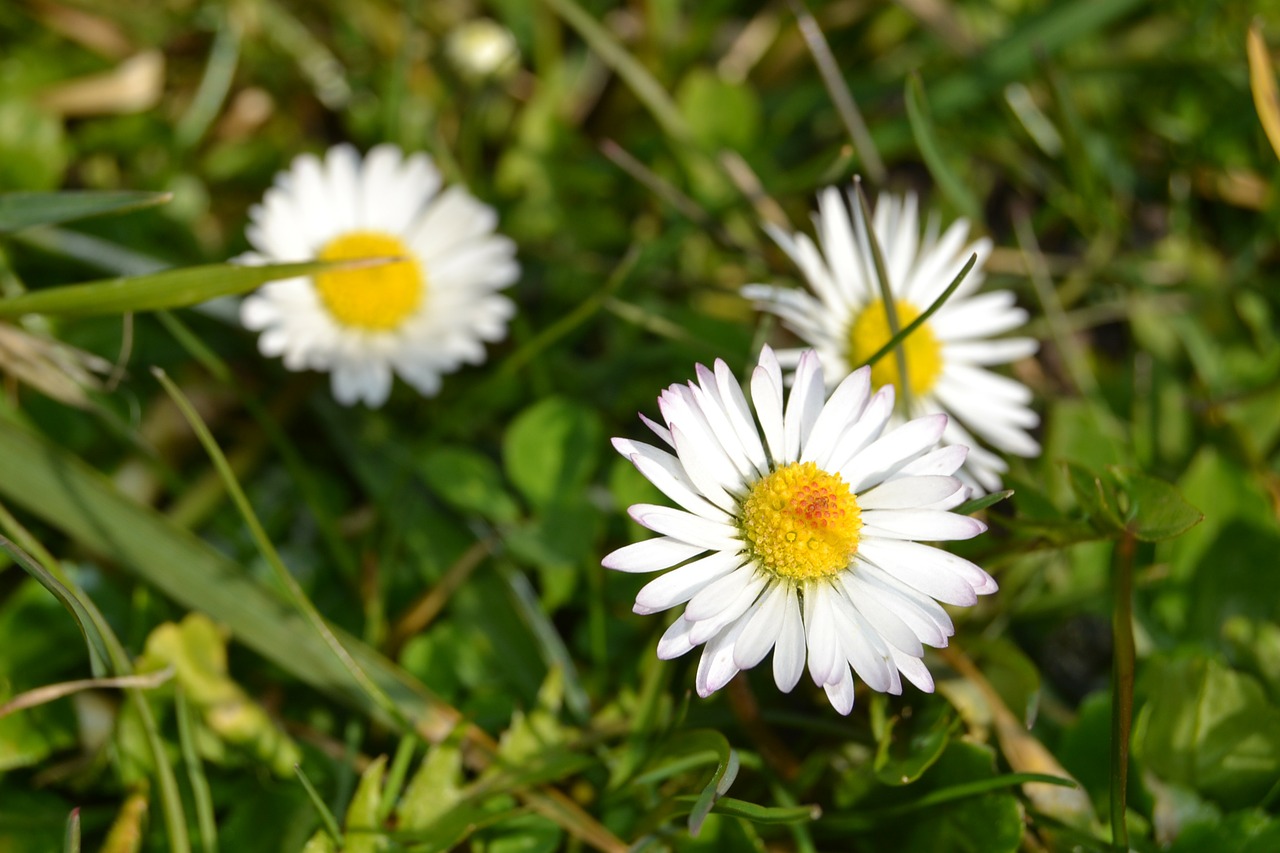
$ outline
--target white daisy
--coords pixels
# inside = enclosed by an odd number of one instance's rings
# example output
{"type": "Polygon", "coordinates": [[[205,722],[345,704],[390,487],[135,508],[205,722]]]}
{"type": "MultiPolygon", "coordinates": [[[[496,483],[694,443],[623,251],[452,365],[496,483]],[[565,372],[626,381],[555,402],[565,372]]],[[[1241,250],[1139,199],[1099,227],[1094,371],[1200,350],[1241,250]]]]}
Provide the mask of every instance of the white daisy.
{"type": "MultiPolygon", "coordinates": [[[[1033,355],[1039,344],[1030,337],[991,338],[1026,324],[1027,312],[1015,306],[1015,295],[1007,289],[974,295],[983,280],[982,265],[993,248],[985,237],[966,246],[967,220],[957,220],[939,237],[939,220],[932,216],[922,240],[915,195],[881,195],[874,213],[874,231],[883,253],[899,324],[904,327],[927,309],[954,279],[974,252],[979,260],[950,299],[905,341],[911,417],[943,411],[952,415],[942,442],[971,448],[961,477],[978,492],[998,489],[1007,464],[997,455],[977,445],[973,434],[998,451],[1021,456],[1036,456],[1041,448],[1027,431],[1038,423],[1027,386],[985,368],[1033,355]]],[[[784,325],[817,351],[832,384],[874,355],[892,336],[875,270],[865,221],[856,198],[845,199],[836,188],[828,188],[819,195],[819,210],[814,216],[818,245],[803,233],[791,234],[767,225],[770,235],[803,272],[813,293],[768,285],[750,284],[741,291],[761,309],[779,316],[784,325]]],[[[873,386],[901,385],[896,357],[891,352],[872,366],[873,386]]],[[[796,365],[802,349],[780,350],[777,355],[785,367],[796,365]]]]}
{"type": "Polygon", "coordinates": [[[940,602],[967,606],[997,588],[995,581],[974,563],[913,540],[966,540],[987,529],[981,521],[947,511],[963,501],[968,489],[953,474],[965,460],[966,447],[935,447],[947,424],[946,414],[931,414],[886,431],[895,398],[892,384],[872,394],[868,367],[849,374],[824,404],[823,371],[815,351],[802,353],[785,407],[782,371],[774,353],[765,347],[750,382],[754,416],[740,387],[722,360],[712,370],[697,365],[698,382],[671,386],[658,399],[665,426],[640,416],[669,449],[618,438],[613,445],[681,509],[640,503],[629,508],[633,519],[661,536],[623,547],[604,558],[603,566],[628,573],[670,569],[640,589],[633,610],[645,614],[687,605],[658,643],[658,657],[669,660],[705,643],[696,678],[697,693],[705,698],[742,670],[754,667],[773,649],[773,673],[779,689],[790,692],[806,667],[840,713],[848,714],[854,702],[854,673],[878,692],[901,693],[901,675],[926,692],[934,683],[922,660],[923,646],[944,647],[954,628],[940,602]]]}
{"type": "Polygon", "coordinates": [[[395,145],[377,145],[363,160],[350,145],[331,147],[323,160],[307,153],[298,157],[251,210],[246,236],[255,250],[238,259],[246,263],[397,257],[402,261],[372,267],[330,272],[268,284],[242,302],[241,319],[246,328],[262,331],[258,347],[266,356],[281,356],[287,369],[330,371],[334,398],[347,406],[359,401],[377,407],[388,399],[393,371],[422,394],[433,395],[440,389],[441,375],[485,360],[484,343],[502,340],[515,305],[496,291],[513,283],[520,275],[512,240],[494,233],[497,213],[458,185],[442,190],[441,175],[426,154],[404,155],[395,145]]]}

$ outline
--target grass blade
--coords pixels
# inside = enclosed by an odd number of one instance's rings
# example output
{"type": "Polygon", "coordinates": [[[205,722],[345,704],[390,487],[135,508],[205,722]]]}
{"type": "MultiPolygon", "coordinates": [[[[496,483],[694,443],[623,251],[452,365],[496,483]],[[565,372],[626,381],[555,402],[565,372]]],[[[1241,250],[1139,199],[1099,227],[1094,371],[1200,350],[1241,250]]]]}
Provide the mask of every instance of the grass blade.
{"type": "Polygon", "coordinates": [[[92,316],[183,307],[204,302],[219,297],[245,293],[271,281],[307,275],[326,270],[351,269],[382,264],[394,259],[377,258],[338,262],[322,261],[256,266],[217,264],[192,267],[127,278],[117,278],[39,290],[0,301],[0,318],[9,318],[32,314],[55,316],[92,316]]]}
{"type": "Polygon", "coordinates": [[[299,765],[295,765],[295,772],[308,796],[320,817],[326,832],[337,844],[342,845],[343,836],[338,820],[326,804],[313,784],[299,765]]]}
{"type": "Polygon", "coordinates": [[[131,191],[66,191],[62,192],[20,192],[0,193],[0,235],[36,226],[57,224],[101,215],[124,213],[166,203],[172,198],[172,193],[162,193],[131,191]]]}
{"type": "Polygon", "coordinates": [[[218,853],[217,830],[210,787],[203,769],[203,765],[196,748],[192,713],[184,691],[179,685],[175,690],[175,709],[180,749],[192,792],[203,853],[218,853]]]}
{"type": "Polygon", "coordinates": [[[981,208],[977,200],[951,168],[945,158],[929,113],[922,82],[918,74],[911,74],[906,86],[905,99],[910,126],[919,151],[933,177],[942,191],[963,215],[973,221],[981,221],[981,208]]]}

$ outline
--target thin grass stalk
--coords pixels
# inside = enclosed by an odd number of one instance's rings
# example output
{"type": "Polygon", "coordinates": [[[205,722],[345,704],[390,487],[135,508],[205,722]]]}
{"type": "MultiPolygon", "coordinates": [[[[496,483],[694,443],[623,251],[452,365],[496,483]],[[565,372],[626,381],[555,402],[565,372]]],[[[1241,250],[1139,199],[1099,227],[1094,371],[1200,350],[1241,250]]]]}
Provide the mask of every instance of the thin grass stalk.
{"type": "Polygon", "coordinates": [[[181,685],[176,685],[174,693],[175,709],[180,749],[192,792],[201,844],[204,853],[218,853],[218,840],[211,790],[195,744],[194,727],[192,720],[192,710],[181,685]]]}
{"type": "Polygon", "coordinates": [[[829,96],[850,138],[855,153],[860,159],[865,169],[876,183],[883,185],[887,177],[887,171],[869,130],[840,71],[830,47],[820,26],[802,0],[789,0],[789,4],[796,19],[798,27],[814,60],[829,96]]]}
{"type": "Polygon", "coordinates": [[[875,231],[872,213],[860,180],[855,180],[855,192],[860,208],[862,221],[872,256],[876,278],[884,305],[892,339],[898,340],[893,349],[898,370],[899,382],[897,401],[901,411],[907,415],[911,410],[911,395],[906,352],[900,336],[901,329],[884,256],[875,231]]]}
{"type": "Polygon", "coordinates": [[[297,607],[342,665],[380,709],[399,725],[407,730],[413,727],[401,710],[379,686],[374,682],[340,642],[286,566],[267,535],[224,455],[201,418],[184,394],[161,369],[155,368],[153,373],[180,409],[226,483],[227,490],[245,521],[258,548],[297,607]]]}

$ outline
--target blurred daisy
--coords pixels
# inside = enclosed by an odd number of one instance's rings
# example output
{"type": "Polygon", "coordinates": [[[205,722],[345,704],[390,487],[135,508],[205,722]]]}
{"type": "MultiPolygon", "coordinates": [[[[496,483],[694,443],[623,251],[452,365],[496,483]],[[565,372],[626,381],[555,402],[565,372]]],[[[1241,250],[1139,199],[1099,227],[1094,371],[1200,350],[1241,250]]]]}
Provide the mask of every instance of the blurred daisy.
{"type": "Polygon", "coordinates": [[[442,375],[485,360],[484,343],[503,339],[514,303],[496,292],[514,282],[519,274],[513,241],[494,233],[497,213],[458,186],[441,189],[441,176],[425,153],[406,156],[393,145],[378,145],[362,160],[353,147],[341,145],[330,149],[322,160],[310,154],[299,155],[251,211],[246,235],[254,251],[240,257],[241,262],[258,263],[391,257],[403,259],[377,266],[330,272],[268,284],[241,303],[243,325],[262,332],[258,346],[265,356],[281,356],[288,370],[330,370],[333,396],[346,406],[361,401],[376,408],[389,396],[393,372],[426,396],[438,392],[442,375]]]}
{"type": "Polygon", "coordinates": [[[613,445],[681,509],[641,503],[630,508],[631,517],[660,536],[615,550],[601,561],[605,567],[630,573],[670,569],[640,589],[633,610],[646,615],[682,605],[686,608],[658,642],[658,657],[669,660],[705,643],[695,680],[699,695],[706,697],[773,651],[773,675],[780,690],[791,691],[806,668],[839,713],[848,714],[854,702],[854,673],[878,692],[901,693],[901,675],[926,692],[934,683],[922,660],[923,646],[945,647],[954,627],[939,602],[965,606],[997,588],[995,581],[975,564],[915,540],[966,540],[986,530],[981,521],[946,511],[963,501],[968,489],[952,475],[965,460],[964,446],[935,447],[945,428],[947,415],[932,414],[886,430],[893,406],[892,384],[872,394],[868,367],[848,375],[824,404],[823,370],[814,351],[802,353],[784,411],[783,374],[774,353],[765,347],[750,383],[755,416],[725,362],[697,367],[698,382],[671,386],[658,397],[664,425],[642,418],[667,449],[619,438],[613,445]]]}
{"type": "MultiPolygon", "coordinates": [[[[1023,456],[1036,456],[1041,448],[1027,431],[1038,423],[1027,386],[985,369],[1035,354],[1039,343],[1031,337],[992,338],[1026,324],[1027,312],[1015,306],[1015,294],[1005,290],[974,295],[983,280],[982,267],[992,248],[990,240],[982,238],[966,246],[967,220],[957,220],[939,238],[939,220],[932,216],[922,240],[915,197],[881,196],[874,212],[874,231],[883,251],[897,318],[903,327],[929,307],[958,274],[973,252],[979,260],[950,299],[904,342],[911,417],[938,412],[951,414],[942,443],[969,446],[971,452],[960,476],[978,492],[998,489],[1007,464],[997,455],[977,445],[974,434],[999,452],[1023,456]]],[[[781,317],[784,325],[816,350],[832,384],[863,364],[891,339],[890,326],[875,272],[865,221],[856,198],[845,199],[836,188],[828,188],[819,196],[819,210],[814,219],[819,242],[766,225],[771,236],[801,269],[813,293],[762,284],[749,285],[741,291],[761,309],[781,317]]],[[[904,383],[892,352],[876,362],[871,374],[874,387],[904,383]]],[[[802,349],[779,350],[778,360],[787,368],[797,364],[802,349]]]]}

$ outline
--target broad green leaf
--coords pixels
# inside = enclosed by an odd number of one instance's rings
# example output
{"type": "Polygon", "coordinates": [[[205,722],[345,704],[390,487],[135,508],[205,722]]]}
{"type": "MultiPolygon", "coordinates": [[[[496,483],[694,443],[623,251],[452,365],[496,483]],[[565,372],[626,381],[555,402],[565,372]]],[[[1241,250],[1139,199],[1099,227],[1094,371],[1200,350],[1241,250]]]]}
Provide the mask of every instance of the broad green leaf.
{"type": "Polygon", "coordinates": [[[1097,531],[1105,535],[1118,536],[1124,532],[1124,523],[1118,505],[1118,498],[1109,478],[1082,465],[1068,461],[1065,465],[1069,483],[1081,508],[1097,531]]]}
{"type": "Polygon", "coordinates": [[[215,264],[171,270],[147,275],[117,278],[33,291],[0,301],[0,319],[35,314],[54,316],[82,316],[105,315],[176,308],[197,304],[219,297],[244,293],[270,281],[307,275],[325,270],[369,265],[369,261],[349,262],[313,262],[251,266],[215,264]]]}
{"type": "Polygon", "coordinates": [[[1273,621],[1251,620],[1243,616],[1233,616],[1222,625],[1222,636],[1232,651],[1234,659],[1245,669],[1260,679],[1267,688],[1273,702],[1280,706],[1280,626],[1273,621]]]}
{"type": "Polygon", "coordinates": [[[1014,853],[1022,843],[1023,813],[1020,801],[1010,789],[1028,782],[1065,783],[1056,777],[1028,773],[997,776],[994,770],[994,752],[988,748],[954,739],[933,767],[914,785],[890,789],[861,806],[858,812],[831,815],[816,823],[813,834],[834,833],[832,837],[847,840],[850,832],[858,832],[858,850],[903,853],[931,853],[942,850],[981,853],[1014,853]]]}
{"type": "Polygon", "coordinates": [[[61,223],[106,214],[118,214],[166,203],[172,198],[172,194],[134,191],[65,191],[61,192],[22,192],[0,193],[0,234],[35,226],[61,223]]]}
{"type": "Polygon", "coordinates": [[[452,736],[440,744],[430,747],[421,765],[410,781],[396,811],[398,828],[406,831],[423,830],[450,812],[461,799],[462,753],[458,737],[452,736]]]}
{"type": "Polygon", "coordinates": [[[62,121],[57,117],[24,100],[10,99],[0,96],[0,187],[24,190],[50,190],[61,183],[68,159],[66,138],[62,121]]]}
{"type": "Polygon", "coordinates": [[[905,93],[908,118],[917,147],[929,170],[941,190],[962,214],[972,221],[980,221],[982,217],[981,206],[976,198],[948,162],[930,116],[922,82],[918,74],[914,74],[908,78],[905,93]]]}
{"type": "Polygon", "coordinates": [[[383,783],[387,759],[383,754],[373,761],[363,773],[346,813],[346,823],[343,849],[345,853],[374,853],[389,849],[389,838],[382,832],[379,818],[383,783]]]}
{"type": "Polygon", "coordinates": [[[1167,848],[1167,853],[1205,853],[1209,851],[1221,851],[1225,853],[1271,853],[1280,849],[1280,821],[1260,809],[1232,813],[1218,820],[1190,825],[1182,829],[1172,845],[1167,848]]]}
{"type": "Polygon", "coordinates": [[[1280,572],[1274,560],[1280,551],[1280,533],[1273,524],[1260,525],[1237,518],[1220,527],[1217,535],[1199,559],[1189,582],[1177,592],[1185,599],[1186,617],[1183,636],[1215,646],[1222,635],[1224,621],[1234,616],[1266,622],[1280,620],[1280,596],[1259,593],[1263,589],[1273,589],[1280,572]]]}
{"type": "Polygon", "coordinates": [[[757,97],[752,89],[727,82],[721,76],[699,66],[691,70],[681,82],[676,92],[676,101],[695,139],[707,150],[730,149],[740,151],[750,150],[757,143],[760,121],[760,105],[757,97]]]}
{"type": "Polygon", "coordinates": [[[510,479],[533,506],[542,507],[577,496],[595,471],[602,442],[603,429],[595,412],[581,404],[562,398],[548,398],[537,403],[520,413],[509,426],[503,441],[504,466],[510,479]]]}
{"type": "Polygon", "coordinates": [[[1175,486],[1131,468],[1111,466],[1109,471],[1117,492],[1123,496],[1125,528],[1140,541],[1154,542],[1178,537],[1203,520],[1203,514],[1184,500],[1175,486]]]}
{"type": "Polygon", "coordinates": [[[916,712],[909,719],[895,718],[890,720],[884,737],[879,743],[873,767],[877,778],[884,784],[893,786],[908,785],[922,776],[941,756],[959,723],[946,704],[934,702],[916,708],[916,712]]]}
{"type": "Polygon", "coordinates": [[[445,501],[459,510],[477,513],[495,522],[510,523],[517,519],[520,511],[518,505],[508,492],[497,465],[488,457],[476,451],[461,446],[436,446],[424,453],[420,465],[421,474],[431,489],[445,501]]]}
{"type": "Polygon", "coordinates": [[[1280,776],[1280,707],[1271,705],[1261,685],[1252,677],[1232,670],[1210,657],[1151,660],[1144,677],[1146,701],[1135,727],[1134,754],[1162,779],[1194,789],[1228,808],[1256,805],[1280,776]]]}

